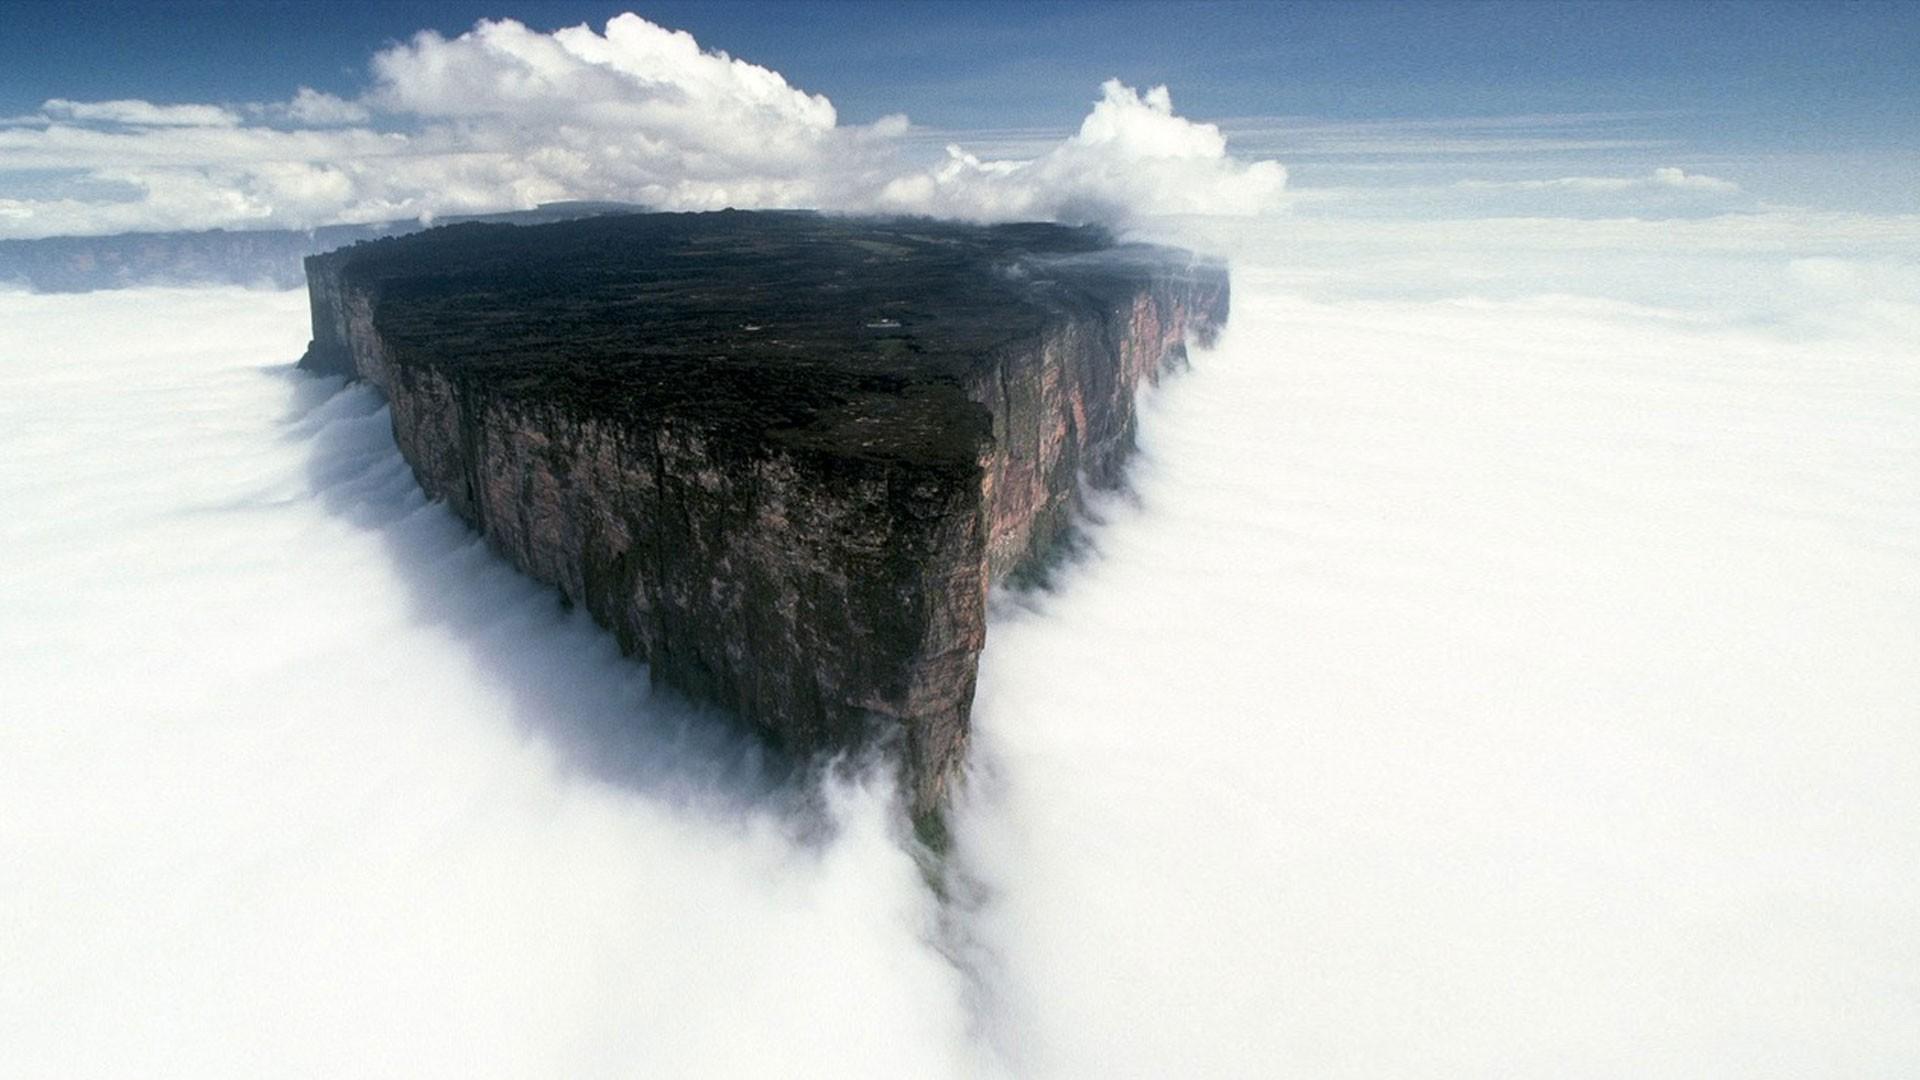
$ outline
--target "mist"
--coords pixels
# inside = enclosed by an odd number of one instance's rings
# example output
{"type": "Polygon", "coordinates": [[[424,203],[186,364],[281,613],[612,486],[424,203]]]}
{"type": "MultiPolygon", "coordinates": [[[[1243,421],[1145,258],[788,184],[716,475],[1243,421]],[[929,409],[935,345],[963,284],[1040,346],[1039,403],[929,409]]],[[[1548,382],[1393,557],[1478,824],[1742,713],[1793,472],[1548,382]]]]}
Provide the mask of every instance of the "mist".
{"type": "Polygon", "coordinates": [[[996,597],[949,856],[936,866],[899,826],[885,782],[856,768],[796,773],[725,722],[647,687],[646,671],[417,492],[374,393],[292,371],[307,334],[304,294],[215,289],[0,296],[0,708],[0,1047],[20,1074],[1211,1076],[1883,1076],[1920,1068],[1920,726],[1920,374],[1913,249],[1900,219],[1859,222],[1768,216],[1722,223],[1178,221],[1166,229],[1234,257],[1234,315],[1224,339],[1145,397],[1140,451],[1124,490],[1094,497],[1078,553],[1042,589],[996,597]]]}
{"type": "Polygon", "coordinates": [[[293,372],[307,333],[305,294],[216,290],[1,296],[0,487],[15,509],[5,524],[4,723],[0,737],[0,1036],[7,1072],[22,1075],[349,1075],[486,1076],[753,1073],[943,1075],[968,1058],[958,973],[928,946],[938,911],[912,858],[891,833],[888,792],[846,779],[805,800],[729,726],[649,694],[644,669],[621,658],[610,637],[504,564],[443,507],[427,504],[393,445],[385,407],[371,391],[293,372]]]}
{"type": "MultiPolygon", "coordinates": [[[[1768,267],[1804,286],[1763,325],[1746,309],[1652,307],[1588,296],[1385,298],[1295,259],[1262,268],[1254,242],[1236,266],[1234,319],[1219,348],[1149,399],[1129,493],[1100,501],[1087,556],[1043,595],[1005,596],[983,657],[972,797],[957,844],[979,887],[971,925],[997,969],[1003,1035],[1032,1075],[1555,1076],[1855,1076],[1905,1072],[1918,1062],[1915,901],[1920,895],[1919,573],[1920,383],[1914,306],[1860,292],[1858,267],[1768,267]]],[[[1452,266],[1496,292],[1519,285],[1460,249],[1452,266]]]]}

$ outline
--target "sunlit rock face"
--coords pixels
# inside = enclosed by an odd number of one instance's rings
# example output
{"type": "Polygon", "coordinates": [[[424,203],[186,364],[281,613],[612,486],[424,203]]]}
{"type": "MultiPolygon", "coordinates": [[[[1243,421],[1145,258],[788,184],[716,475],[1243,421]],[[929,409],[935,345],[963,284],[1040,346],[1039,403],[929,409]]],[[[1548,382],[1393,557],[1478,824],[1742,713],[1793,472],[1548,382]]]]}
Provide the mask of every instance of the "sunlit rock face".
{"type": "Polygon", "coordinates": [[[1080,482],[1111,484],[1133,439],[1135,391],[1184,357],[1188,340],[1210,341],[1227,316],[1226,268],[1170,248],[1115,244],[1105,232],[1045,225],[967,226],[916,220],[860,221],[800,213],[636,214],[533,227],[464,224],[309,258],[314,336],[303,367],[370,380],[389,396],[396,440],[427,493],[448,503],[517,565],[587,609],[663,682],[737,712],[798,755],[897,741],[912,810],[931,810],[964,752],[989,586],[1041,558],[1069,520],[1080,482]]]}

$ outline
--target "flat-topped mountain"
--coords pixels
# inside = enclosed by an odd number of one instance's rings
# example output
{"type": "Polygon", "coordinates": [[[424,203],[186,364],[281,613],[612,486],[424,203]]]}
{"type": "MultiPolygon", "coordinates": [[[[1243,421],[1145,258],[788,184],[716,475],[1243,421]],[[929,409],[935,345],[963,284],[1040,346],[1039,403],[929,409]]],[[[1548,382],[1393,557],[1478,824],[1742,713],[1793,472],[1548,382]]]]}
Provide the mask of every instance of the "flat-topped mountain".
{"type": "Polygon", "coordinates": [[[1044,553],[1069,521],[1079,482],[1112,483],[1133,438],[1135,390],[1183,355],[1188,337],[1210,340],[1227,315],[1226,269],[1171,248],[1117,244],[1101,230],[1043,225],[970,226],[917,220],[855,220],[795,212],[619,215],[524,228],[470,223],[364,244],[307,260],[315,333],[303,367],[369,379],[389,396],[397,442],[429,495],[444,499],[521,568],[583,605],[662,681],[736,711],[800,755],[898,740],[913,810],[929,811],[964,752],[988,587],[1044,553]]]}

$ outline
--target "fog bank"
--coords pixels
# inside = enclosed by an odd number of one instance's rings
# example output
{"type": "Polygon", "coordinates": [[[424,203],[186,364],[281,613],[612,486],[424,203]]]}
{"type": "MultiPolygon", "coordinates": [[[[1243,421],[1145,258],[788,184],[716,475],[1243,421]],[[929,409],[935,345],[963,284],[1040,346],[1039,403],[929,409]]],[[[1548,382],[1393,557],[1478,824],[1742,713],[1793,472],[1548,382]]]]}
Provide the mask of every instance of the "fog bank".
{"type": "MultiPolygon", "coordinates": [[[[1264,264],[1252,243],[1236,269],[1234,323],[1220,347],[1150,401],[1131,497],[1106,501],[1088,558],[1044,597],[1008,598],[983,656],[974,793],[958,842],[983,896],[973,924],[1003,988],[1000,1035],[1032,1075],[1559,1076],[1875,1076],[1920,1065],[1920,929],[1920,727],[1920,374],[1909,333],[1917,310],[1860,289],[1862,267],[1769,265],[1774,281],[1807,279],[1767,324],[1718,306],[1652,307],[1594,297],[1394,299],[1388,277],[1357,291],[1298,258],[1264,264]]],[[[1457,272],[1485,271],[1490,292],[1519,286],[1465,248],[1446,254],[1457,272]]]]}
{"type": "Polygon", "coordinates": [[[891,838],[885,791],[830,783],[825,811],[800,812],[756,770],[750,746],[647,691],[644,669],[620,659],[611,639],[495,558],[445,508],[426,504],[393,446],[385,409],[373,395],[291,371],[306,335],[304,294],[220,290],[0,297],[0,494],[13,509],[4,525],[0,774],[0,1038],[7,1073],[60,1076],[826,1074],[948,1075],[969,1060],[958,975],[930,947],[936,910],[911,859],[891,838]]]}
{"type": "Polygon", "coordinates": [[[0,753],[0,1071],[72,1077],[168,1074],[1161,1076],[1894,1075],[1920,1067],[1920,786],[1920,395],[1913,251],[1891,219],[1876,236],[1808,218],[1695,225],[1696,251],[1665,250],[1648,222],[1356,225],[1183,223],[1236,255],[1233,323],[1220,345],[1148,398],[1130,491],[1099,501],[1084,555],[1041,593],[1001,596],[983,659],[975,745],[943,899],[926,885],[875,784],[788,778],[734,731],[658,693],[591,623],[512,571],[414,486],[374,395],[289,370],[306,337],[304,295],[215,289],[0,298],[0,753]]]}

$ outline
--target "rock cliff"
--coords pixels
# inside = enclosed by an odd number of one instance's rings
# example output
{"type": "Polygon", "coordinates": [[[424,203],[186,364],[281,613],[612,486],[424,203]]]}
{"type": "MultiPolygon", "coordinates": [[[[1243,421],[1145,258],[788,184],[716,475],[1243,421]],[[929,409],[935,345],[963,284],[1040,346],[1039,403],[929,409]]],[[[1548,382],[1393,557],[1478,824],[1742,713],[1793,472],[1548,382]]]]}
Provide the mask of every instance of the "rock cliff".
{"type": "Polygon", "coordinates": [[[469,223],[308,258],[314,331],[304,368],[366,379],[388,396],[397,443],[429,495],[444,500],[519,567],[583,606],[662,681],[735,711],[798,755],[897,739],[912,809],[929,811],[964,752],[989,586],[1040,557],[1069,521],[1080,480],[1111,484],[1133,439],[1135,390],[1184,357],[1187,340],[1209,341],[1227,317],[1226,269],[1173,249],[1113,243],[1102,231],[1041,225],[982,227],[917,221],[857,221],[797,212],[625,215],[522,228],[469,223]]]}

